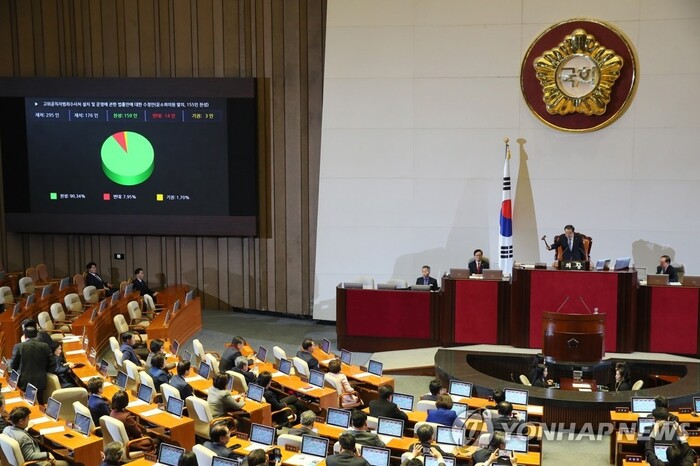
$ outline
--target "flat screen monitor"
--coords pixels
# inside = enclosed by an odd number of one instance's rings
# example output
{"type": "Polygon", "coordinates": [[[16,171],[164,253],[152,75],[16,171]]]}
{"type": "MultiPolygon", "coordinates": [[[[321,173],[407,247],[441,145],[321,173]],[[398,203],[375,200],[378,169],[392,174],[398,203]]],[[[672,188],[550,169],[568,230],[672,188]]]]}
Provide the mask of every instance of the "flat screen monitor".
{"type": "Polygon", "coordinates": [[[528,435],[506,434],[506,435],[506,450],[507,450],[519,453],[527,453],[528,449],[528,435]]]}
{"type": "Polygon", "coordinates": [[[670,444],[655,444],[654,447],[654,452],[658,459],[664,463],[668,463],[667,452],[667,450],[670,446],[670,444]]]}
{"type": "Polygon", "coordinates": [[[5,221],[7,231],[35,233],[127,234],[244,237],[257,236],[259,207],[258,170],[259,150],[257,78],[145,78],[0,78],[0,111],[9,117],[0,120],[0,137],[3,143],[3,153],[12,153],[14,157],[2,157],[5,221]]]}
{"type": "Polygon", "coordinates": [[[137,398],[148,404],[152,403],[152,399],[153,389],[147,385],[143,383],[139,385],[137,398]]]}
{"type": "Polygon", "coordinates": [[[279,371],[287,375],[291,373],[292,364],[290,360],[284,358],[280,360],[279,369],[279,371]]]}
{"type": "Polygon", "coordinates": [[[120,299],[121,295],[119,291],[115,291],[111,296],[110,306],[114,306],[119,299],[120,299]]]}
{"type": "Polygon", "coordinates": [[[257,402],[262,402],[264,395],[264,388],[261,386],[253,383],[249,383],[247,391],[247,398],[248,398],[257,402]]]}
{"type": "Polygon", "coordinates": [[[634,395],[631,399],[631,411],[634,413],[651,413],[656,406],[655,402],[653,397],[634,397],[634,395]]]}
{"type": "Polygon", "coordinates": [[[8,380],[8,384],[12,389],[16,389],[18,380],[19,378],[19,374],[16,370],[12,370],[10,374],[10,378],[8,380]]]}
{"type": "Polygon", "coordinates": [[[98,372],[104,377],[107,377],[108,371],[108,362],[104,359],[100,359],[100,364],[98,368],[98,372]]]}
{"type": "Polygon", "coordinates": [[[450,383],[448,392],[451,395],[458,397],[467,398],[471,398],[472,390],[473,386],[472,383],[455,380],[451,380],[450,383]]]}
{"type": "Polygon", "coordinates": [[[401,409],[407,411],[413,411],[414,396],[412,395],[400,393],[394,393],[392,396],[392,401],[401,409]]]}
{"type": "Polygon", "coordinates": [[[648,439],[650,433],[655,423],[654,419],[650,417],[639,417],[637,422],[637,426],[636,430],[638,435],[638,440],[648,439]]]}
{"type": "Polygon", "coordinates": [[[45,412],[46,415],[56,421],[58,420],[61,406],[61,402],[50,396],[47,401],[45,412]]]}
{"type": "Polygon", "coordinates": [[[328,450],[329,439],[325,438],[308,435],[303,435],[302,438],[301,453],[305,455],[309,455],[314,456],[320,458],[325,458],[328,450]]]}
{"type": "Polygon", "coordinates": [[[116,386],[120,388],[120,390],[126,390],[127,383],[128,381],[128,377],[126,373],[122,371],[118,371],[115,383],[116,386]]]}
{"type": "Polygon", "coordinates": [[[133,284],[131,283],[125,287],[124,294],[124,296],[129,296],[132,294],[133,290],[133,284]]]}
{"type": "Polygon", "coordinates": [[[324,386],[325,379],[325,375],[323,372],[315,370],[310,370],[309,383],[310,384],[316,387],[323,388],[324,386]]]}
{"type": "Polygon", "coordinates": [[[389,436],[397,438],[403,438],[404,421],[390,418],[383,417],[379,417],[377,427],[377,434],[389,436]]]}
{"type": "Polygon", "coordinates": [[[168,399],[166,406],[166,411],[171,414],[178,417],[182,417],[183,410],[184,406],[184,401],[181,399],[171,395],[168,399]]]}
{"type": "Polygon", "coordinates": [[[343,282],[342,284],[342,288],[349,289],[362,289],[364,288],[364,284],[359,282],[343,282]]]}
{"type": "Polygon", "coordinates": [[[257,351],[256,357],[259,361],[263,363],[266,362],[267,350],[264,346],[259,346],[258,353],[257,351]]]}
{"type": "Polygon", "coordinates": [[[203,361],[201,361],[198,370],[198,375],[199,375],[205,379],[208,379],[211,370],[211,366],[207,363],[203,361]]]}
{"type": "Polygon", "coordinates": [[[99,309],[99,313],[101,313],[106,309],[108,305],[108,301],[107,299],[103,299],[100,303],[99,309]]]}
{"type": "Polygon", "coordinates": [[[693,410],[696,414],[699,413],[700,413],[700,397],[693,397],[693,410]]]}
{"type": "Polygon", "coordinates": [[[512,412],[512,417],[517,420],[521,422],[527,422],[528,417],[527,412],[527,410],[513,409],[512,412]]]}
{"type": "Polygon", "coordinates": [[[231,392],[233,389],[234,378],[233,376],[229,376],[228,379],[226,386],[226,391],[227,391],[231,392]]]}
{"type": "Polygon", "coordinates": [[[368,363],[368,369],[367,367],[368,372],[379,377],[383,376],[382,375],[383,369],[383,363],[379,362],[380,361],[372,360],[370,359],[368,363]]]}
{"type": "Polygon", "coordinates": [[[214,456],[212,459],[211,466],[240,466],[242,461],[245,458],[235,458],[235,459],[218,456],[214,456]]]}
{"type": "Polygon", "coordinates": [[[174,339],[171,343],[170,346],[170,350],[173,355],[176,356],[178,352],[180,346],[178,341],[174,339]]]}
{"type": "Polygon", "coordinates": [[[174,315],[179,311],[180,307],[180,300],[176,300],[172,308],[172,315],[174,315]]]}
{"type": "Polygon", "coordinates": [[[78,412],[76,412],[74,422],[73,428],[74,430],[83,434],[87,436],[90,434],[91,417],[78,412]]]}
{"type": "Polygon", "coordinates": [[[47,285],[42,288],[42,292],[41,297],[42,300],[46,298],[52,294],[53,290],[51,285],[47,285]]]}
{"type": "Polygon", "coordinates": [[[424,456],[424,466],[440,466],[442,463],[445,466],[456,466],[455,459],[451,457],[443,456],[442,460],[440,461],[436,458],[432,456],[424,456]]]}
{"type": "Polygon", "coordinates": [[[331,345],[331,344],[330,340],[324,338],[322,341],[321,346],[322,351],[328,354],[330,353],[331,345]]]}
{"type": "Polygon", "coordinates": [[[15,304],[13,311],[13,318],[16,318],[20,313],[22,309],[21,304],[20,302],[19,302],[15,304]]]}
{"type": "Polygon", "coordinates": [[[27,308],[33,305],[35,301],[36,297],[36,295],[35,294],[31,294],[27,296],[25,306],[27,308]]]}
{"type": "Polygon", "coordinates": [[[514,389],[510,388],[506,388],[504,391],[505,400],[512,404],[523,405],[528,405],[529,393],[527,390],[514,389]]]}
{"type": "Polygon", "coordinates": [[[70,285],[70,278],[68,277],[64,277],[66,278],[62,278],[59,284],[59,291],[62,291],[70,285]]]}
{"type": "Polygon", "coordinates": [[[187,292],[185,296],[184,305],[187,306],[193,299],[194,294],[194,290],[191,290],[187,292]]]}
{"type": "Polygon", "coordinates": [[[457,402],[453,402],[453,405],[452,410],[456,413],[458,418],[466,418],[468,415],[468,404],[464,403],[457,402]]]}
{"type": "Polygon", "coordinates": [[[415,284],[417,285],[412,285],[411,288],[412,291],[431,291],[431,285],[421,285],[415,284]]]}
{"type": "Polygon", "coordinates": [[[624,257],[622,258],[617,258],[615,262],[614,269],[615,270],[625,270],[629,268],[631,261],[631,257],[624,257]]]}
{"type": "Polygon", "coordinates": [[[351,365],[352,355],[352,353],[346,350],[342,349],[341,352],[340,358],[341,362],[347,365],[351,365]]]}
{"type": "Polygon", "coordinates": [[[249,438],[251,443],[263,445],[273,445],[275,436],[275,428],[255,423],[252,423],[249,438]]]}
{"type": "Polygon", "coordinates": [[[336,408],[327,408],[326,424],[330,425],[344,429],[348,429],[350,424],[351,416],[351,412],[347,410],[336,408]]]}
{"type": "Polygon", "coordinates": [[[459,446],[464,446],[465,433],[464,429],[448,427],[444,426],[438,426],[436,436],[436,442],[440,444],[459,446]]]}
{"type": "Polygon", "coordinates": [[[169,321],[171,317],[171,310],[167,310],[165,315],[164,322],[165,325],[169,324],[169,321]]]}
{"type": "Polygon", "coordinates": [[[372,466],[389,466],[391,454],[391,450],[387,448],[378,447],[362,445],[361,448],[361,456],[372,466]]]}
{"type": "Polygon", "coordinates": [[[595,270],[600,271],[608,270],[611,259],[599,259],[601,260],[597,260],[595,266],[595,270]]]}
{"type": "Polygon", "coordinates": [[[29,383],[26,385],[26,389],[24,395],[24,400],[29,404],[33,406],[36,402],[37,393],[37,389],[33,384],[29,383]]]}
{"type": "Polygon", "coordinates": [[[184,361],[191,361],[192,355],[190,351],[184,350],[182,355],[180,357],[181,360],[184,361]]]}
{"type": "Polygon", "coordinates": [[[101,306],[94,306],[92,311],[91,313],[90,322],[93,322],[95,319],[98,313],[101,306]]]}
{"type": "Polygon", "coordinates": [[[169,466],[177,466],[181,456],[185,453],[185,449],[181,447],[176,446],[165,443],[161,443],[159,448],[158,461],[158,465],[169,466]]]}

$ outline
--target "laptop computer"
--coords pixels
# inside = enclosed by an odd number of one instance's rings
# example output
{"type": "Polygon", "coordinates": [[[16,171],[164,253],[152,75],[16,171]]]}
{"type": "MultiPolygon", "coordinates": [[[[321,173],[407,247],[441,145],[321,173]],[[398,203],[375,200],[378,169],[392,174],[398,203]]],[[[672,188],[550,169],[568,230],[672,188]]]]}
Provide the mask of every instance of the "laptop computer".
{"type": "Polygon", "coordinates": [[[700,276],[695,276],[685,275],[683,278],[683,283],[682,281],[683,286],[698,287],[700,287],[700,276]]]}
{"type": "Polygon", "coordinates": [[[391,454],[391,450],[387,448],[370,446],[363,445],[361,448],[361,456],[372,466],[389,466],[391,454]]]}
{"type": "Polygon", "coordinates": [[[638,419],[636,428],[637,436],[637,441],[644,441],[648,440],[652,429],[655,423],[654,419],[650,417],[641,417],[641,415],[638,419]]]}
{"type": "Polygon", "coordinates": [[[108,367],[109,367],[108,363],[105,359],[101,359],[99,365],[97,369],[100,374],[103,377],[107,377],[108,371],[108,367]]]}
{"type": "Polygon", "coordinates": [[[353,282],[343,282],[342,284],[342,288],[349,289],[363,289],[364,284],[363,283],[353,282]]]}
{"type": "Polygon", "coordinates": [[[413,411],[414,396],[412,395],[400,393],[394,393],[392,396],[392,400],[401,410],[408,411],[413,411]]]}
{"type": "Polygon", "coordinates": [[[527,410],[513,409],[512,412],[512,417],[517,420],[523,422],[527,422],[528,414],[527,415],[527,410]]]}
{"type": "Polygon", "coordinates": [[[12,388],[14,391],[17,387],[17,383],[19,378],[19,374],[17,371],[13,370],[10,372],[10,376],[7,382],[8,382],[8,386],[12,388]]]}
{"type": "Polygon", "coordinates": [[[185,451],[185,449],[181,447],[176,446],[165,443],[161,443],[159,449],[158,459],[154,466],[177,466],[180,458],[185,451]]]}
{"type": "Polygon", "coordinates": [[[655,444],[654,447],[654,452],[658,459],[665,463],[668,463],[667,452],[668,447],[670,447],[670,444],[655,444]]]}
{"type": "Polygon", "coordinates": [[[450,383],[448,391],[449,394],[452,395],[453,401],[456,397],[456,399],[467,398],[471,398],[472,390],[473,386],[472,383],[455,380],[450,380],[450,383]]]}
{"type": "Polygon", "coordinates": [[[153,389],[147,385],[143,384],[140,384],[138,390],[137,398],[146,403],[151,405],[153,393],[153,389]]]}
{"type": "Polygon", "coordinates": [[[180,357],[181,360],[184,361],[191,361],[192,355],[190,351],[184,350],[182,355],[180,357]]]}
{"type": "Polygon", "coordinates": [[[413,291],[431,291],[431,286],[429,285],[420,285],[416,284],[418,285],[413,285],[409,288],[413,291]]]}
{"type": "Polygon", "coordinates": [[[198,370],[198,375],[199,375],[205,379],[208,379],[211,370],[211,366],[207,363],[203,361],[201,361],[198,370]]]}
{"type": "Polygon", "coordinates": [[[240,466],[244,458],[242,457],[233,459],[231,458],[227,458],[219,456],[214,456],[212,459],[211,466],[240,466]]]}
{"type": "Polygon", "coordinates": [[[73,430],[81,433],[87,436],[89,436],[90,433],[91,417],[78,412],[76,412],[74,421],[73,426],[73,430]]]}
{"type": "Polygon", "coordinates": [[[47,401],[45,412],[46,415],[55,421],[58,421],[61,406],[61,402],[50,396],[47,401]]]}
{"type": "Polygon", "coordinates": [[[128,377],[126,373],[122,371],[118,371],[115,383],[115,385],[125,392],[128,381],[128,377]]]}
{"type": "Polygon", "coordinates": [[[266,362],[267,350],[264,346],[259,346],[258,352],[256,354],[256,358],[259,362],[264,363],[266,362]]]}
{"type": "Polygon", "coordinates": [[[403,438],[404,421],[390,418],[383,417],[379,417],[377,425],[377,434],[396,438],[403,438]]]}
{"type": "Polygon", "coordinates": [[[607,258],[609,259],[601,259],[597,260],[595,266],[595,270],[600,271],[605,271],[609,270],[611,259],[607,258]]]}
{"type": "Polygon", "coordinates": [[[251,451],[260,448],[267,450],[273,445],[275,437],[275,428],[255,423],[252,423],[249,438],[251,445],[245,449],[251,451]]]}
{"type": "Polygon", "coordinates": [[[325,379],[325,375],[323,372],[315,370],[310,370],[309,383],[309,384],[319,388],[323,388],[324,387],[325,379]]]}
{"type": "Polygon", "coordinates": [[[512,434],[506,433],[506,438],[505,449],[511,451],[519,453],[527,453],[528,449],[528,435],[522,435],[512,434]]]}
{"type": "Polygon", "coordinates": [[[631,257],[623,257],[621,258],[617,258],[615,262],[614,269],[614,270],[618,271],[619,270],[626,270],[629,268],[631,261],[631,257]]]}
{"type": "Polygon", "coordinates": [[[352,355],[352,353],[346,350],[342,349],[341,350],[340,359],[342,363],[349,365],[351,365],[352,355]]]}
{"type": "Polygon", "coordinates": [[[438,466],[442,464],[446,466],[456,466],[456,462],[455,458],[443,456],[442,460],[438,461],[435,457],[426,455],[424,458],[424,466],[438,466]]]}
{"type": "Polygon", "coordinates": [[[486,280],[502,280],[503,278],[503,274],[502,270],[498,269],[483,269],[482,274],[483,279],[486,280]]]}
{"type": "Polygon", "coordinates": [[[655,286],[664,285],[669,285],[669,281],[670,275],[666,274],[647,274],[647,285],[657,285],[655,286]]]}
{"type": "Polygon", "coordinates": [[[248,388],[246,396],[250,399],[257,402],[262,402],[264,395],[264,388],[261,386],[254,383],[248,384],[248,388]]]}
{"type": "Polygon", "coordinates": [[[436,436],[436,443],[441,445],[445,445],[449,447],[460,447],[464,445],[465,435],[465,430],[460,428],[456,428],[444,426],[438,426],[436,436]]]}
{"type": "Polygon", "coordinates": [[[370,373],[379,377],[382,377],[383,367],[383,363],[382,363],[378,361],[369,359],[367,371],[370,373]]]}
{"type": "Polygon", "coordinates": [[[470,271],[467,267],[466,269],[462,268],[450,268],[450,272],[449,274],[450,278],[455,279],[468,279],[470,275],[470,271]]]}
{"type": "Polygon", "coordinates": [[[396,290],[397,285],[394,283],[378,283],[377,285],[377,289],[380,290],[396,290]]]}
{"type": "Polygon", "coordinates": [[[637,397],[633,396],[631,399],[631,412],[639,414],[650,414],[656,406],[655,402],[653,397],[637,397]]]}
{"type": "Polygon", "coordinates": [[[292,364],[290,360],[282,358],[280,361],[279,368],[279,372],[281,372],[286,375],[290,375],[292,367],[292,364]]]}
{"type": "Polygon", "coordinates": [[[311,465],[315,465],[321,462],[326,456],[328,449],[329,439],[325,438],[308,435],[302,435],[302,444],[300,449],[300,453],[295,454],[290,459],[285,460],[285,464],[302,466],[311,465]]]}
{"type": "Polygon", "coordinates": [[[170,350],[173,356],[176,356],[178,352],[180,346],[178,341],[174,339],[171,343],[170,346],[170,350]]]}
{"type": "Polygon", "coordinates": [[[351,416],[351,411],[337,408],[327,408],[326,424],[344,429],[348,429],[350,424],[351,416]]]}
{"type": "Polygon", "coordinates": [[[453,402],[452,410],[456,413],[458,418],[466,419],[471,413],[468,408],[468,404],[464,403],[457,402],[453,402]]]}
{"type": "Polygon", "coordinates": [[[181,419],[183,413],[184,405],[184,400],[171,395],[168,399],[166,406],[166,412],[167,412],[181,419]]]}
{"type": "Polygon", "coordinates": [[[529,393],[527,390],[523,390],[508,388],[504,389],[505,402],[506,400],[512,404],[523,405],[528,405],[529,393]]]}
{"type": "Polygon", "coordinates": [[[324,338],[323,340],[322,338],[321,347],[322,351],[328,354],[329,352],[330,354],[331,344],[330,340],[324,338]]]}
{"type": "Polygon", "coordinates": [[[23,397],[24,401],[25,401],[32,406],[34,406],[36,402],[37,393],[37,389],[33,384],[29,383],[28,383],[23,397]]]}

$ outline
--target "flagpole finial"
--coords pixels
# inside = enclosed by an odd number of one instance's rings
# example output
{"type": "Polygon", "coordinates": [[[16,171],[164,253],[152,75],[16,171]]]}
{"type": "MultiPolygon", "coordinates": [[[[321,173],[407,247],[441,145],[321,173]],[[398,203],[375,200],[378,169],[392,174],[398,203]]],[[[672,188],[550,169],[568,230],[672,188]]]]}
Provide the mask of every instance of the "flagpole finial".
{"type": "Polygon", "coordinates": [[[504,138],[504,143],[507,144],[509,143],[509,138],[507,137],[504,138]]]}

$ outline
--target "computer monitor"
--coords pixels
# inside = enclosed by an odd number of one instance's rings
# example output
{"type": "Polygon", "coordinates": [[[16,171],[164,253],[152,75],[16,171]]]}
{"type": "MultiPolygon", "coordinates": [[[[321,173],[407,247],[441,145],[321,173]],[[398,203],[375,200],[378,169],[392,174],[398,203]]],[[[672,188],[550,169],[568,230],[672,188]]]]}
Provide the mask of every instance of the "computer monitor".
{"type": "Polygon", "coordinates": [[[33,305],[35,301],[36,297],[36,295],[35,294],[31,294],[27,296],[25,306],[27,308],[33,305]]]}
{"type": "Polygon", "coordinates": [[[310,370],[309,383],[310,384],[317,387],[322,388],[324,387],[325,378],[325,374],[323,372],[315,370],[310,370]]]}
{"type": "Polygon", "coordinates": [[[519,421],[523,422],[527,422],[527,410],[513,409],[512,412],[512,416],[519,421]]]}
{"type": "Polygon", "coordinates": [[[415,285],[413,285],[410,287],[411,291],[431,291],[431,285],[417,284],[415,285]]]}
{"type": "Polygon", "coordinates": [[[324,338],[321,343],[321,347],[322,351],[328,354],[329,353],[330,353],[331,344],[330,340],[324,338]]]}
{"type": "Polygon", "coordinates": [[[129,296],[132,294],[133,290],[133,284],[131,283],[125,287],[124,294],[124,296],[129,296]]]}
{"type": "Polygon", "coordinates": [[[180,458],[184,453],[185,449],[181,447],[176,446],[165,443],[161,443],[159,449],[158,460],[158,464],[165,466],[177,466],[180,458]]]}
{"type": "Polygon", "coordinates": [[[198,374],[205,379],[208,379],[211,370],[211,366],[207,363],[203,361],[201,361],[198,370],[198,374]]]}
{"type": "Polygon", "coordinates": [[[301,447],[300,452],[305,455],[309,455],[320,458],[325,458],[328,450],[329,439],[310,435],[302,435],[302,443],[301,447]]]}
{"type": "Polygon", "coordinates": [[[78,412],[76,412],[73,427],[74,430],[88,436],[90,433],[91,417],[78,412]]]}
{"type": "Polygon", "coordinates": [[[62,291],[69,286],[70,282],[70,278],[68,277],[64,277],[66,278],[62,278],[59,284],[59,291],[62,291]]]}
{"type": "Polygon", "coordinates": [[[172,414],[178,417],[182,417],[183,410],[184,406],[184,401],[181,399],[171,395],[168,399],[166,406],[166,411],[171,414],[172,414]]]}
{"type": "Polygon", "coordinates": [[[194,290],[191,290],[187,292],[185,296],[184,305],[186,306],[193,300],[194,294],[194,290]]]}
{"type": "Polygon", "coordinates": [[[179,344],[178,340],[173,339],[170,345],[170,350],[173,355],[176,356],[178,352],[180,344],[179,344]]]}
{"type": "Polygon", "coordinates": [[[460,397],[465,398],[471,398],[472,391],[473,387],[472,383],[455,380],[450,380],[450,383],[448,393],[451,395],[460,397]]]}
{"type": "Polygon", "coordinates": [[[264,445],[273,445],[275,436],[275,428],[255,423],[252,423],[249,438],[251,443],[259,444],[264,445]]]}
{"type": "Polygon", "coordinates": [[[626,270],[629,268],[631,261],[631,257],[623,257],[621,258],[617,258],[615,262],[614,269],[615,270],[626,270]]]}
{"type": "Polygon", "coordinates": [[[234,378],[233,376],[229,376],[226,386],[226,391],[230,392],[233,390],[234,378]]]}
{"type": "Polygon", "coordinates": [[[9,385],[12,389],[16,389],[18,380],[19,379],[19,375],[18,371],[12,370],[10,374],[10,376],[7,382],[8,382],[8,387],[9,385]]]}
{"type": "Polygon", "coordinates": [[[523,405],[528,405],[529,393],[527,390],[514,389],[510,388],[506,388],[504,391],[505,400],[512,404],[523,405]]]}
{"type": "Polygon", "coordinates": [[[521,453],[527,453],[528,449],[528,435],[522,435],[512,434],[506,433],[506,450],[521,453]]]}
{"type": "Polygon", "coordinates": [[[389,436],[397,438],[403,438],[404,421],[391,418],[379,417],[377,427],[377,434],[389,436]]]}
{"type": "Polygon", "coordinates": [[[349,428],[351,417],[351,411],[337,408],[329,408],[327,409],[326,424],[345,429],[349,428]]]}
{"type": "Polygon", "coordinates": [[[442,464],[446,466],[456,466],[455,458],[443,456],[442,460],[440,461],[436,458],[432,456],[424,456],[424,466],[438,466],[442,464]]]}
{"type": "Polygon", "coordinates": [[[650,417],[639,417],[638,419],[636,428],[638,440],[644,440],[648,439],[652,429],[655,423],[654,419],[650,417]]]}
{"type": "Polygon", "coordinates": [[[51,295],[53,291],[53,289],[51,285],[47,285],[42,288],[41,298],[42,300],[51,295]]]}
{"type": "Polygon", "coordinates": [[[45,412],[46,415],[54,420],[54,421],[58,421],[61,406],[61,402],[50,396],[47,401],[45,412]]]}
{"type": "Polygon", "coordinates": [[[266,362],[267,350],[264,346],[259,346],[258,353],[257,351],[256,358],[261,362],[266,362]]]}
{"type": "Polygon", "coordinates": [[[180,357],[181,360],[184,361],[191,361],[192,355],[190,351],[184,350],[182,355],[180,357]]]}
{"type": "Polygon", "coordinates": [[[103,377],[107,377],[108,369],[108,362],[104,359],[100,359],[100,364],[97,370],[103,377]]]}
{"type": "Polygon", "coordinates": [[[147,385],[143,383],[139,385],[137,398],[148,404],[152,402],[153,389],[147,385]]]}
{"type": "Polygon", "coordinates": [[[440,444],[459,446],[464,446],[465,433],[464,429],[442,426],[438,426],[436,436],[436,442],[440,444]]]}
{"type": "Polygon", "coordinates": [[[700,397],[693,397],[693,412],[698,413],[700,413],[700,397]]]}
{"type": "Polygon", "coordinates": [[[247,391],[247,398],[248,398],[257,402],[262,402],[264,395],[264,388],[261,386],[254,383],[249,383],[247,391]]]}
{"type": "Polygon", "coordinates": [[[611,261],[611,259],[607,258],[609,259],[603,259],[597,260],[595,266],[595,270],[600,271],[604,271],[609,269],[609,265],[611,261]]]}
{"type": "Polygon", "coordinates": [[[343,282],[342,284],[342,288],[347,289],[361,289],[365,288],[363,283],[355,282],[343,282]]]}
{"type": "Polygon", "coordinates": [[[107,308],[108,304],[108,303],[107,299],[103,299],[100,303],[98,313],[100,313],[100,314],[107,308]]]}
{"type": "Polygon", "coordinates": [[[392,401],[401,409],[407,411],[412,411],[413,409],[414,397],[415,396],[401,393],[394,393],[392,396],[392,401]]]}
{"type": "Polygon", "coordinates": [[[34,384],[28,383],[23,397],[26,402],[33,406],[36,402],[37,392],[37,388],[33,385],[34,384]]]}
{"type": "Polygon", "coordinates": [[[169,321],[171,317],[171,310],[167,310],[165,315],[164,322],[165,325],[169,324],[169,321]]]}
{"type": "Polygon", "coordinates": [[[367,371],[372,374],[377,376],[380,377],[382,376],[383,367],[383,363],[382,363],[378,361],[369,359],[367,371]]]}
{"type": "Polygon", "coordinates": [[[94,306],[91,313],[90,322],[93,322],[95,319],[98,313],[101,306],[94,306]]]}
{"type": "Polygon", "coordinates": [[[341,362],[347,364],[347,365],[351,365],[352,355],[352,353],[346,350],[342,349],[341,352],[340,358],[341,362]]]}
{"type": "Polygon", "coordinates": [[[456,413],[458,418],[460,418],[464,419],[469,416],[468,415],[468,404],[465,403],[453,402],[452,410],[456,413]]]}
{"type": "Polygon", "coordinates": [[[670,444],[655,444],[654,447],[654,452],[658,459],[664,463],[668,463],[667,452],[667,450],[670,446],[670,444]]]}
{"type": "Polygon", "coordinates": [[[372,466],[389,466],[391,454],[391,450],[387,448],[378,447],[362,445],[361,448],[361,456],[372,466]]]}
{"type": "Polygon", "coordinates": [[[651,413],[656,406],[654,397],[637,397],[633,396],[631,399],[631,411],[634,413],[651,413]]]}
{"type": "Polygon", "coordinates": [[[126,373],[122,371],[118,371],[117,377],[116,378],[115,385],[121,389],[119,390],[126,390],[126,388],[128,381],[128,377],[126,373]]]}
{"type": "Polygon", "coordinates": [[[214,456],[212,459],[211,466],[240,466],[242,461],[245,458],[235,458],[235,459],[218,456],[214,456]]]}
{"type": "Polygon", "coordinates": [[[172,315],[174,315],[179,311],[180,307],[180,300],[176,300],[172,308],[172,315]]]}
{"type": "Polygon", "coordinates": [[[15,318],[19,315],[22,309],[21,304],[21,302],[19,302],[15,304],[13,311],[13,316],[11,317],[15,318]]]}
{"type": "Polygon", "coordinates": [[[110,306],[114,306],[119,299],[120,299],[121,295],[119,291],[115,291],[111,296],[110,306]]]}
{"type": "Polygon", "coordinates": [[[279,371],[287,375],[291,373],[292,364],[290,360],[282,358],[280,361],[279,367],[279,371]]]}

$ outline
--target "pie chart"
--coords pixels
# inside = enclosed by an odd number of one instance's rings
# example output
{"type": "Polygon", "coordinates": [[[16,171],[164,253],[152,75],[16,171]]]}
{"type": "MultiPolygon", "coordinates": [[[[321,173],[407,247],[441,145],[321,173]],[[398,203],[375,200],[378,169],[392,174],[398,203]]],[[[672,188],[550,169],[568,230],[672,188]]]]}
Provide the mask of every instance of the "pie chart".
{"type": "Polygon", "coordinates": [[[112,134],[104,141],[101,148],[101,154],[102,168],[106,176],[115,183],[125,186],[133,186],[144,182],[151,176],[154,166],[154,149],[148,139],[139,133],[128,131],[123,131],[112,134]]]}

